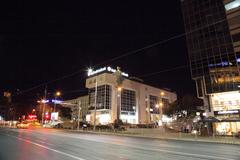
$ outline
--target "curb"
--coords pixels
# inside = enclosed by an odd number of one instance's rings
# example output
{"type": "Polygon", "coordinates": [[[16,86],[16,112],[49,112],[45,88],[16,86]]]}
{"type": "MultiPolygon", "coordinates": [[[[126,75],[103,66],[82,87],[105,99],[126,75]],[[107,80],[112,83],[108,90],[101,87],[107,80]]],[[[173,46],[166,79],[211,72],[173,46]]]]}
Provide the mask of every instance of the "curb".
{"type": "Polygon", "coordinates": [[[127,137],[142,138],[151,139],[160,140],[177,141],[193,142],[210,143],[226,144],[235,145],[240,145],[240,140],[239,138],[239,142],[227,141],[212,141],[197,139],[176,138],[162,137],[152,137],[140,135],[134,134],[128,134],[130,133],[122,134],[123,133],[102,132],[85,131],[81,130],[77,131],[79,130],[65,130],[63,131],[78,133],[92,134],[99,135],[105,135],[120,136],[127,137]]]}

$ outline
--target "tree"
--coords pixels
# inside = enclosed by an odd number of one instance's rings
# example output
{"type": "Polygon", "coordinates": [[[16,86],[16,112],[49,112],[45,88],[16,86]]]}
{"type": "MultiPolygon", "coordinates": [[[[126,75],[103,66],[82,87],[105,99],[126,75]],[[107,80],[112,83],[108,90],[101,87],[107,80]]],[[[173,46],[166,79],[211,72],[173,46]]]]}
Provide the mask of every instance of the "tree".
{"type": "Polygon", "coordinates": [[[63,118],[70,119],[71,119],[71,108],[63,107],[61,107],[60,110],[59,116],[63,118]]]}
{"type": "Polygon", "coordinates": [[[203,104],[203,100],[200,99],[192,95],[184,95],[183,97],[170,104],[170,106],[166,109],[165,110],[165,114],[170,115],[181,113],[184,111],[188,112],[187,113],[187,116],[190,116],[196,113],[197,109],[198,106],[202,106],[203,104]]]}

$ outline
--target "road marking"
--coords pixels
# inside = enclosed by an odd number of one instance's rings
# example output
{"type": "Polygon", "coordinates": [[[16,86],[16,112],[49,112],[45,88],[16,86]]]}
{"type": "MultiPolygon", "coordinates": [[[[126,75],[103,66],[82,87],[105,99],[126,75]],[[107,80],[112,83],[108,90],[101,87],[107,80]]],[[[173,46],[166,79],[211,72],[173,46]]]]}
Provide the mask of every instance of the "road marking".
{"type": "Polygon", "coordinates": [[[52,145],[53,147],[54,144],[43,141],[36,139],[37,140],[33,140],[42,144],[52,145]]]}
{"type": "Polygon", "coordinates": [[[55,149],[39,144],[34,142],[33,142],[29,140],[28,140],[18,137],[10,135],[6,135],[8,136],[16,138],[19,140],[32,144],[37,146],[40,147],[44,148],[57,153],[70,157],[74,159],[81,160],[87,160],[82,158],[66,153],[55,149]]]}
{"type": "Polygon", "coordinates": [[[233,159],[222,157],[220,157],[208,155],[204,155],[192,153],[188,153],[184,152],[173,151],[161,149],[148,149],[143,147],[135,146],[124,144],[114,143],[112,140],[111,142],[101,141],[102,140],[98,141],[94,140],[81,137],[77,136],[74,136],[68,133],[64,133],[60,134],[56,133],[51,133],[52,135],[56,135],[66,137],[78,139],[81,139],[91,141],[102,143],[109,144],[118,145],[122,146],[129,147],[137,149],[141,149],[150,151],[163,152],[171,154],[186,156],[189,156],[199,158],[210,159],[227,160],[235,160],[237,159],[233,159]]]}

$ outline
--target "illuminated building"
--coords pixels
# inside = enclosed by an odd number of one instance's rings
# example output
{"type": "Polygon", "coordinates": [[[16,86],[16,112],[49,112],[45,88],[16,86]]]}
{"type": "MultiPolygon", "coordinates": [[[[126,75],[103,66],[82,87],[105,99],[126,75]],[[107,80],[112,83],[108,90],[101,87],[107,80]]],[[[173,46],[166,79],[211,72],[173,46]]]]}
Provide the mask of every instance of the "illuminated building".
{"type": "Polygon", "coordinates": [[[240,76],[239,72],[240,56],[240,0],[181,0],[185,29],[187,34],[186,35],[192,77],[196,84],[198,97],[204,99],[206,112],[208,116],[214,116],[221,121],[214,124],[214,129],[217,134],[231,134],[240,131],[240,92],[239,94],[240,86],[240,76]]]}
{"type": "Polygon", "coordinates": [[[171,103],[177,99],[176,93],[169,91],[170,90],[156,88],[145,84],[139,81],[131,79],[127,73],[121,72],[123,80],[121,85],[118,85],[116,75],[116,70],[109,67],[104,67],[96,70],[90,69],[88,72],[88,77],[86,81],[86,86],[89,90],[89,111],[86,117],[87,121],[93,124],[94,120],[95,106],[96,103],[96,124],[105,124],[112,123],[119,117],[124,123],[137,124],[145,124],[149,123],[158,122],[162,117],[162,107],[168,107],[169,103],[171,103]],[[97,92],[94,91],[97,87],[97,92]]]}

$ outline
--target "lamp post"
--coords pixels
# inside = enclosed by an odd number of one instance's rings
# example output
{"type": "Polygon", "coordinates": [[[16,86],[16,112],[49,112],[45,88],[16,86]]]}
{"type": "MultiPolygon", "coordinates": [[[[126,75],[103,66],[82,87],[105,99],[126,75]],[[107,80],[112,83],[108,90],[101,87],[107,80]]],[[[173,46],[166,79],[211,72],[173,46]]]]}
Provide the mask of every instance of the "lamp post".
{"type": "Polygon", "coordinates": [[[78,105],[78,121],[77,128],[79,131],[80,121],[80,116],[81,104],[81,100],[79,100],[78,105]]]}
{"type": "Polygon", "coordinates": [[[121,93],[122,89],[123,88],[119,87],[117,89],[117,121],[121,120],[120,119],[120,115],[121,105],[121,93]]]}
{"type": "Polygon", "coordinates": [[[96,116],[97,102],[97,85],[98,87],[97,81],[97,77],[96,75],[96,79],[95,82],[96,80],[95,85],[95,96],[94,109],[94,128],[93,128],[95,132],[96,128],[96,116]]]}
{"type": "Polygon", "coordinates": [[[121,95],[122,87],[121,87],[124,80],[124,77],[122,75],[122,70],[121,72],[120,67],[117,67],[117,69],[115,73],[114,74],[116,78],[117,94],[117,115],[116,119],[117,117],[117,121],[118,123],[120,119],[121,103],[121,95]]]}
{"type": "MultiPolygon", "coordinates": [[[[59,91],[58,90],[55,94],[55,100],[57,100],[57,97],[61,96],[61,92],[59,91]]],[[[56,109],[56,101],[54,104],[54,113],[56,109]]]]}

